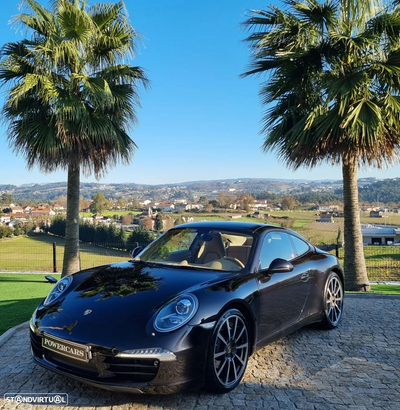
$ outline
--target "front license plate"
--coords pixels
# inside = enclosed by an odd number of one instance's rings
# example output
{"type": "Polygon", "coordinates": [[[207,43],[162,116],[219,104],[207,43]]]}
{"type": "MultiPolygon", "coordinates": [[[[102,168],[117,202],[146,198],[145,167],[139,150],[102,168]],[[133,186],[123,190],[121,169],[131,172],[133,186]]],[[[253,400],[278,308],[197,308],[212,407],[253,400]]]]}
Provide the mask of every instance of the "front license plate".
{"type": "Polygon", "coordinates": [[[85,362],[89,362],[90,356],[90,347],[82,345],[72,342],[61,339],[45,334],[44,334],[42,338],[42,347],[65,356],[81,361],[85,362]]]}

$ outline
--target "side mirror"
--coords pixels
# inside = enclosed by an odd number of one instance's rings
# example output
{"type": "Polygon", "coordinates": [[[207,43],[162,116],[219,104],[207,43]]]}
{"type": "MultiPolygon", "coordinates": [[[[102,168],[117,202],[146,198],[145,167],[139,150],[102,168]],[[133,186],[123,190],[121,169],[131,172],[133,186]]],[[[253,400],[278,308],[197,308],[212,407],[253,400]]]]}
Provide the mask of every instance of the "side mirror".
{"type": "Polygon", "coordinates": [[[46,280],[52,284],[58,283],[57,282],[57,278],[56,280],[53,276],[49,275],[46,275],[45,278],[46,280]]]}
{"type": "Polygon", "coordinates": [[[283,273],[290,272],[294,269],[292,264],[286,260],[279,258],[275,258],[271,263],[267,271],[265,272],[270,273],[283,273]]]}
{"type": "Polygon", "coordinates": [[[143,246],[138,246],[134,248],[132,252],[132,257],[134,258],[143,250],[143,246]]]}

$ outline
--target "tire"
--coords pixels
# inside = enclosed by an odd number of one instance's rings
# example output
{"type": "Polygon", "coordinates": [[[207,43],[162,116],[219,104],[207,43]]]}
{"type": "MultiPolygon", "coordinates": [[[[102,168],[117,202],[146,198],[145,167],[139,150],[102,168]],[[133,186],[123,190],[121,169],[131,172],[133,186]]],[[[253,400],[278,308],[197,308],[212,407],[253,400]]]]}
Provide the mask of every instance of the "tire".
{"type": "Polygon", "coordinates": [[[339,325],[343,312],[344,292],[343,283],[339,275],[332,271],[328,276],[324,287],[323,300],[324,317],[321,323],[321,327],[325,329],[334,329],[339,325]]]}
{"type": "Polygon", "coordinates": [[[249,334],[247,321],[241,312],[236,309],[230,309],[222,314],[215,327],[210,343],[207,360],[205,386],[207,390],[217,393],[226,393],[234,389],[241,381],[247,366],[249,354],[249,334]]]}

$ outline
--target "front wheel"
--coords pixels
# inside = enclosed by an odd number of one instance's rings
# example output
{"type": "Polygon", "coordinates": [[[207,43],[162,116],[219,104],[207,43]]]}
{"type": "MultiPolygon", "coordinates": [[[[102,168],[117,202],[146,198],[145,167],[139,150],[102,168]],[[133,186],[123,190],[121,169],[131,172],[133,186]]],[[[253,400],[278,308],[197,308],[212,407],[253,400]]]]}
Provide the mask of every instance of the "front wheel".
{"type": "Polygon", "coordinates": [[[325,284],[323,297],[324,301],[324,318],[321,323],[321,326],[326,329],[332,329],[337,327],[341,319],[343,311],[343,303],[344,295],[343,284],[341,278],[335,272],[331,272],[328,277],[325,284]]]}
{"type": "Polygon", "coordinates": [[[247,365],[249,353],[249,335],[247,321],[240,311],[236,309],[230,309],[223,314],[217,322],[211,339],[209,351],[207,359],[206,382],[206,388],[214,392],[221,393],[229,392],[239,384],[244,374],[247,365]]]}

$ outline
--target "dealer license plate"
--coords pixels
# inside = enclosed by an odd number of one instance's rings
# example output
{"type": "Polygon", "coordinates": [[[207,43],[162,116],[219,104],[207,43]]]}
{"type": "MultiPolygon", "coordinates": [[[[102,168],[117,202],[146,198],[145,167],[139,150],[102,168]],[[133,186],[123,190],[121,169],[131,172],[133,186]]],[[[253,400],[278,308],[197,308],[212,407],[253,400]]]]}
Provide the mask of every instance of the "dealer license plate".
{"type": "Polygon", "coordinates": [[[89,362],[91,356],[90,347],[82,345],[45,334],[44,334],[42,338],[42,347],[62,355],[81,361],[85,362],[89,362]]]}

